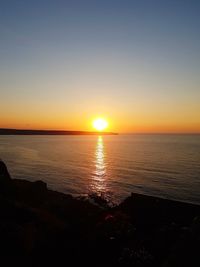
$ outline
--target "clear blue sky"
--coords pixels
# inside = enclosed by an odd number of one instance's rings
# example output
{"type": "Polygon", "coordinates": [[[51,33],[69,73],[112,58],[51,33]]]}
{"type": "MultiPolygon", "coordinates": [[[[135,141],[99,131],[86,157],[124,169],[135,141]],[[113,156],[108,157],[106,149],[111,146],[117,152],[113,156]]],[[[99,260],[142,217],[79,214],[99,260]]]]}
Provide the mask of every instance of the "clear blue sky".
{"type": "Polygon", "coordinates": [[[109,118],[112,129],[119,131],[200,131],[200,5],[200,1],[184,1],[118,0],[78,0],[65,1],[37,0],[33,1],[27,0],[2,0],[0,8],[0,127],[75,129],[89,129],[89,122],[92,117],[101,115],[109,118]]]}

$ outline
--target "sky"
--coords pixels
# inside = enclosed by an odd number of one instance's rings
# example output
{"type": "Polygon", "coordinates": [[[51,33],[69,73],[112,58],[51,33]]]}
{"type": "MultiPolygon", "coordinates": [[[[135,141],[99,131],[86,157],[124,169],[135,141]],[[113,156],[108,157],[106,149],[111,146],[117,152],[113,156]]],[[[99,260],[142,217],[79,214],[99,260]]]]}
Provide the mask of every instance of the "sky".
{"type": "Polygon", "coordinates": [[[167,0],[62,0],[0,0],[0,127],[5,128],[91,130],[91,121],[98,116],[108,119],[110,131],[125,132],[191,132],[200,133],[200,0],[167,0]]]}

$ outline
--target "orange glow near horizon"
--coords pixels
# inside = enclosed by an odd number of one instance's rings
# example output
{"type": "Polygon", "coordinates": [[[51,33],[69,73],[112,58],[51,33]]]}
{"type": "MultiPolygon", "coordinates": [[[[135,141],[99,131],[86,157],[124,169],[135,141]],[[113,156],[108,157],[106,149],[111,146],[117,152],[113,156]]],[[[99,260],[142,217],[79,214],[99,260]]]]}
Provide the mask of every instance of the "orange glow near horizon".
{"type": "Polygon", "coordinates": [[[185,122],[186,114],[181,115],[177,114],[173,116],[162,118],[158,115],[141,113],[129,114],[121,110],[114,113],[111,109],[105,112],[100,116],[91,108],[87,111],[78,113],[69,113],[62,110],[56,112],[49,110],[48,113],[41,112],[33,113],[24,113],[19,114],[19,109],[15,112],[0,113],[0,128],[30,129],[49,130],[63,130],[92,131],[97,130],[101,131],[108,130],[112,132],[123,133],[200,133],[200,123],[198,123],[198,118],[190,116],[190,120],[186,121],[185,122]],[[94,127],[93,122],[100,118],[104,119],[107,123],[104,129],[102,125],[94,127]],[[94,116],[90,117],[92,113],[94,116]],[[107,118],[109,115],[109,121],[107,118]]]}
{"type": "Polygon", "coordinates": [[[200,40],[199,36],[200,18],[200,1],[181,1],[181,10],[171,1],[154,1],[159,3],[152,4],[150,9],[149,1],[116,1],[93,1],[91,6],[88,1],[47,1],[54,4],[43,5],[41,1],[25,1],[21,8],[16,0],[11,6],[8,1],[2,1],[0,21],[1,40],[0,45],[0,128],[39,130],[100,131],[114,132],[119,134],[140,133],[167,133],[200,134],[200,65],[199,54],[200,40]],[[107,128],[100,123],[93,128],[93,119],[104,118],[108,123],[107,128]],[[37,17],[34,15],[37,9],[37,17]]]}
{"type": "MultiPolygon", "coordinates": [[[[196,133],[196,134],[200,133],[200,126],[196,123],[191,123],[186,125],[183,123],[171,123],[166,124],[146,122],[140,123],[134,119],[134,122],[122,120],[118,120],[112,121],[112,126],[110,120],[109,122],[109,131],[113,132],[122,133],[184,133],[182,134],[189,133],[196,133]]],[[[54,122],[49,119],[34,120],[30,120],[30,123],[26,123],[26,121],[5,121],[1,120],[0,128],[26,129],[41,130],[74,130],[93,131],[94,129],[101,132],[107,129],[107,128],[102,129],[94,127],[93,124],[93,120],[91,124],[91,120],[86,118],[85,120],[67,120],[63,119],[57,120],[54,122]]]]}

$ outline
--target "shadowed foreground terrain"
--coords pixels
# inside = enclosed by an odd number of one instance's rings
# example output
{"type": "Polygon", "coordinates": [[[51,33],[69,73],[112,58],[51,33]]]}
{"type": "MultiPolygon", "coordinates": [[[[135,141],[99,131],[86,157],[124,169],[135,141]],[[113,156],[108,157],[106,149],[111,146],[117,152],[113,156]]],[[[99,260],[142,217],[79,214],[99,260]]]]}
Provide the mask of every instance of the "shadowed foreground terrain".
{"type": "Polygon", "coordinates": [[[77,198],[47,189],[47,185],[43,181],[31,182],[24,180],[11,179],[5,164],[0,160],[0,242],[1,262],[5,266],[101,266],[134,266],[138,267],[149,266],[154,267],[158,266],[167,267],[200,266],[200,206],[136,194],[132,194],[119,205],[111,208],[105,200],[97,196],[91,196],[90,200],[77,198]]]}

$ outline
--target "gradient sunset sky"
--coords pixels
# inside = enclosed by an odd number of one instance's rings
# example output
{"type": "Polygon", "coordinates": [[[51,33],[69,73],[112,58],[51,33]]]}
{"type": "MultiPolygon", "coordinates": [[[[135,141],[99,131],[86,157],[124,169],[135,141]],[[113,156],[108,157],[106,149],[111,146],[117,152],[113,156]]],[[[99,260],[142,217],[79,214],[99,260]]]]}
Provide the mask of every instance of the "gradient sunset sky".
{"type": "Polygon", "coordinates": [[[1,0],[0,11],[0,127],[9,128],[91,130],[91,121],[96,117],[102,116],[108,119],[110,126],[108,130],[120,132],[200,132],[200,1],[188,0],[171,1],[157,0],[97,0],[33,0],[1,0]]]}

